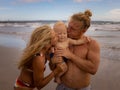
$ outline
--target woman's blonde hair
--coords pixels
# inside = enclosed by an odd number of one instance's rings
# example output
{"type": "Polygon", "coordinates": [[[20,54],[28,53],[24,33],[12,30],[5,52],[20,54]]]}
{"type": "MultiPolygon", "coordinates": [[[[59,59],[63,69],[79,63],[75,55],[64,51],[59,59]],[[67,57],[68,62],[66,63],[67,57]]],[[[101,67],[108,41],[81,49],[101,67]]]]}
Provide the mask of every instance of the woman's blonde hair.
{"type": "Polygon", "coordinates": [[[32,63],[32,59],[35,54],[38,53],[43,49],[49,44],[50,44],[52,36],[51,38],[51,27],[47,25],[43,25],[43,26],[36,28],[32,33],[30,39],[30,41],[24,50],[23,54],[19,63],[18,62],[18,67],[19,69],[27,67],[30,67],[32,63]]]}
{"type": "Polygon", "coordinates": [[[91,20],[90,17],[92,16],[92,12],[90,10],[86,10],[84,13],[80,12],[72,15],[71,18],[73,20],[74,20],[78,21],[83,22],[83,29],[88,29],[90,25],[91,20]]]}

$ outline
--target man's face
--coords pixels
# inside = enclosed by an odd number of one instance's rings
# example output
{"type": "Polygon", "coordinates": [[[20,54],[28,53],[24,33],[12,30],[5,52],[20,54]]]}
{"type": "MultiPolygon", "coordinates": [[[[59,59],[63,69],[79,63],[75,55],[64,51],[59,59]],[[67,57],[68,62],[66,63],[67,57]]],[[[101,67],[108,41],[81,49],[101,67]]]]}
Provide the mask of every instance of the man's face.
{"type": "Polygon", "coordinates": [[[68,22],[68,27],[67,31],[68,35],[69,38],[78,39],[80,38],[83,32],[82,28],[83,24],[83,23],[78,21],[72,20],[70,20],[69,24],[68,22]]]}

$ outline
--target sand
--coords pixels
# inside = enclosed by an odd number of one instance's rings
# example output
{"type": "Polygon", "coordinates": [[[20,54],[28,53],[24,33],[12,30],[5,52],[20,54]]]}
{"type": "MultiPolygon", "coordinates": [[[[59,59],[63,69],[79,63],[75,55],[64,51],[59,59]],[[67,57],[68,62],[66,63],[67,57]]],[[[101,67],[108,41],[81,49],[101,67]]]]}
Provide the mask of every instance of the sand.
{"type": "Polygon", "coordinates": [[[20,51],[21,53],[20,49],[15,48],[11,48],[2,46],[0,46],[0,62],[1,60],[0,67],[0,90],[13,90],[13,86],[16,76],[17,78],[18,71],[16,65],[18,59],[20,55],[20,51]]]}
{"type": "MultiPolygon", "coordinates": [[[[18,48],[9,47],[1,46],[0,47],[0,62],[1,60],[0,67],[0,90],[13,90],[13,87],[15,80],[19,73],[19,70],[17,68],[17,61],[18,61],[21,54],[22,49],[18,48]]],[[[120,70],[119,72],[120,65],[120,61],[118,60],[110,60],[101,58],[100,66],[97,73],[93,76],[92,77],[92,83],[91,81],[92,90],[120,90],[120,70]]],[[[47,86],[42,89],[43,90],[55,90],[56,85],[57,84],[52,81],[47,85],[47,86]]],[[[47,75],[50,71],[48,67],[47,68],[45,74],[47,75]]]]}

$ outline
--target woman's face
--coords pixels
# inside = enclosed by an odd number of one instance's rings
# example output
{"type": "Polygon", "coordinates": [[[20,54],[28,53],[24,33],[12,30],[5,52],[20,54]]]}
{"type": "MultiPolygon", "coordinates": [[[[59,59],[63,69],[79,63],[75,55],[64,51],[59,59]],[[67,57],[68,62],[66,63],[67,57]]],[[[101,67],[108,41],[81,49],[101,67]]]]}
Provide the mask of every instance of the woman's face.
{"type": "Polygon", "coordinates": [[[52,36],[51,42],[51,46],[56,44],[58,39],[57,38],[56,34],[55,34],[54,30],[51,30],[51,38],[52,36]]]}

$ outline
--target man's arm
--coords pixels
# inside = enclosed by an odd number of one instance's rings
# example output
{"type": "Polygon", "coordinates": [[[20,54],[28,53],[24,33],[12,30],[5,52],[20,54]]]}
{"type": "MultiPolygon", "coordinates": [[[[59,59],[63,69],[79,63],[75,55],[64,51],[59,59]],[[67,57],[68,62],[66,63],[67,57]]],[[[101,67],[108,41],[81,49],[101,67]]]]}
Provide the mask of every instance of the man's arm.
{"type": "Polygon", "coordinates": [[[72,62],[76,64],[79,68],[89,73],[94,74],[97,72],[100,60],[100,49],[99,45],[96,41],[92,41],[90,44],[88,53],[87,58],[88,59],[84,60],[78,56],[74,55],[76,54],[71,53],[70,57],[69,57],[72,62]]]}
{"type": "Polygon", "coordinates": [[[73,62],[75,65],[76,63],[76,67],[77,66],[82,70],[92,74],[95,74],[97,71],[99,65],[100,59],[100,49],[99,45],[95,40],[91,40],[90,43],[89,49],[87,55],[86,54],[86,59],[82,60],[84,59],[80,57],[71,52],[68,48],[66,49],[59,48],[58,52],[57,50],[57,55],[66,57],[67,58],[73,62]]]}

